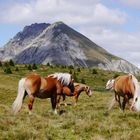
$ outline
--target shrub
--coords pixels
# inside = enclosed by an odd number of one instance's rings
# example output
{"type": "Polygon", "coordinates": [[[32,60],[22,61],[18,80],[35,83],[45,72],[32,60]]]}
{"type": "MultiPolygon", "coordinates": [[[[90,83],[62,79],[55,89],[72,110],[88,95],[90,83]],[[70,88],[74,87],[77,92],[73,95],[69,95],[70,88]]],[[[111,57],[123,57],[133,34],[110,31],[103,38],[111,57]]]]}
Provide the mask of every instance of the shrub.
{"type": "Polygon", "coordinates": [[[5,67],[4,72],[7,74],[12,74],[11,68],[9,67],[5,67]]]}
{"type": "Polygon", "coordinates": [[[98,74],[97,70],[95,69],[93,69],[92,72],[92,74],[98,74]]]}
{"type": "Polygon", "coordinates": [[[37,67],[35,63],[34,63],[32,67],[32,69],[37,69],[37,67]]]}
{"type": "Polygon", "coordinates": [[[50,66],[50,63],[49,62],[45,65],[50,66]]]}
{"type": "Polygon", "coordinates": [[[19,71],[19,68],[17,67],[16,66],[15,71],[19,71]]]}
{"type": "Polygon", "coordinates": [[[81,70],[78,66],[77,71],[77,72],[81,72],[81,70]]]}
{"type": "Polygon", "coordinates": [[[71,65],[67,67],[70,69],[74,69],[74,66],[71,65]]]}
{"type": "Polygon", "coordinates": [[[30,65],[28,65],[27,69],[31,71],[32,70],[32,66],[30,65]]]}
{"type": "Polygon", "coordinates": [[[8,62],[4,62],[4,67],[9,67],[9,63],[8,62]]]}
{"type": "Polygon", "coordinates": [[[0,60],[0,67],[2,67],[2,62],[0,60]]]}
{"type": "Polygon", "coordinates": [[[10,59],[9,64],[11,66],[15,66],[15,65],[12,59],[10,59]]]}

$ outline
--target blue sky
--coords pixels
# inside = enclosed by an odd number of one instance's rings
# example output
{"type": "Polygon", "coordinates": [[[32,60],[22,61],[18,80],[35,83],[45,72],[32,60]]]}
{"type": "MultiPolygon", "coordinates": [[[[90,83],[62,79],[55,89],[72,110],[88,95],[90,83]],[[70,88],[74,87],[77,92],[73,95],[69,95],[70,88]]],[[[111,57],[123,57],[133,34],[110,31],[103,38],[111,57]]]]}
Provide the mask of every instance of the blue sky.
{"type": "Polygon", "coordinates": [[[107,51],[127,60],[139,67],[140,67],[140,38],[140,1],[138,0],[78,0],[69,0],[71,1],[65,0],[4,0],[0,2],[0,47],[7,43],[17,32],[22,31],[25,25],[29,25],[36,22],[39,23],[44,22],[49,23],[53,23],[57,21],[62,21],[76,30],[89,38],[94,42],[107,50],[107,51]]]}

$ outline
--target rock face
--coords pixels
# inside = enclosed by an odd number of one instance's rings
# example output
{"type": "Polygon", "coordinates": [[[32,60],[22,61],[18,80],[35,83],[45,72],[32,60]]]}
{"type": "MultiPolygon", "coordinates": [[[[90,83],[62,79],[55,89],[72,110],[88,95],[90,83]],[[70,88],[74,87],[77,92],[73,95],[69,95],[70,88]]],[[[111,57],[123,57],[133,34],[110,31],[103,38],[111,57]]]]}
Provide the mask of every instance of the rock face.
{"type": "Polygon", "coordinates": [[[139,69],[132,64],[122,59],[118,60],[113,60],[108,63],[104,64],[101,63],[97,65],[101,68],[101,69],[113,71],[123,72],[127,73],[138,74],[140,72],[139,69]]]}
{"type": "Polygon", "coordinates": [[[103,69],[115,71],[121,71],[129,73],[135,73],[135,74],[139,72],[139,69],[133,65],[128,62],[109,53],[105,50],[97,45],[93,42],[81,34],[71,28],[62,22],[55,22],[57,23],[49,24],[44,23],[38,24],[36,23],[26,27],[7,43],[4,47],[0,49],[0,60],[3,61],[11,59],[13,59],[16,63],[29,64],[35,63],[40,64],[47,64],[45,63],[56,64],[69,65],[86,67],[90,67],[94,66],[99,67],[103,69]]]}

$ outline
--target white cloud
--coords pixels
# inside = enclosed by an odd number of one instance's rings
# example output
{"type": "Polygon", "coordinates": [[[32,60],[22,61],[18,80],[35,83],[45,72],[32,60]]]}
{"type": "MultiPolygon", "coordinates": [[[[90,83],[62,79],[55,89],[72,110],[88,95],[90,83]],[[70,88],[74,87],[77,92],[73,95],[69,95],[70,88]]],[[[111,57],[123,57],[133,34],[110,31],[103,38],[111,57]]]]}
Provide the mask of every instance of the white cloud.
{"type": "Polygon", "coordinates": [[[23,23],[26,24],[34,22],[53,22],[59,20],[61,20],[71,25],[77,25],[94,24],[92,25],[99,24],[105,25],[114,24],[122,24],[126,21],[127,17],[125,13],[122,12],[117,10],[109,9],[105,6],[103,4],[99,3],[99,0],[94,0],[96,1],[91,0],[87,1],[83,0],[78,0],[74,1],[74,0],[69,1],[65,0],[32,0],[32,1],[24,3],[14,3],[12,4],[14,5],[3,8],[0,12],[0,22],[7,23],[15,23],[19,24],[23,23]]]}
{"type": "Polygon", "coordinates": [[[140,0],[119,0],[120,2],[131,7],[135,7],[140,8],[140,0]]]}
{"type": "Polygon", "coordinates": [[[122,12],[121,12],[118,10],[109,9],[102,4],[97,4],[94,11],[93,18],[93,19],[97,21],[94,21],[98,23],[101,24],[99,23],[108,24],[122,24],[126,22],[127,17],[126,13],[122,12]]]}

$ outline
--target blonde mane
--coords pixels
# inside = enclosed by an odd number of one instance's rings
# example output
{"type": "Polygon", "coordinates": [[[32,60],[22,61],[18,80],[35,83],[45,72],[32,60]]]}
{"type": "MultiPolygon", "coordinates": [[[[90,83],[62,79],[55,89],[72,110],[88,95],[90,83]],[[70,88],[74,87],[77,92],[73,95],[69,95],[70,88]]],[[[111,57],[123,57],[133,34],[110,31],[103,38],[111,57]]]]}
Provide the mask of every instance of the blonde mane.
{"type": "Polygon", "coordinates": [[[69,85],[72,79],[71,78],[71,74],[67,73],[55,73],[48,76],[49,77],[58,78],[56,79],[60,81],[62,85],[67,86],[69,85]]]}

